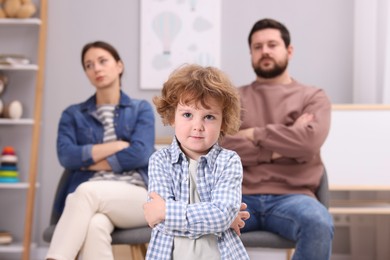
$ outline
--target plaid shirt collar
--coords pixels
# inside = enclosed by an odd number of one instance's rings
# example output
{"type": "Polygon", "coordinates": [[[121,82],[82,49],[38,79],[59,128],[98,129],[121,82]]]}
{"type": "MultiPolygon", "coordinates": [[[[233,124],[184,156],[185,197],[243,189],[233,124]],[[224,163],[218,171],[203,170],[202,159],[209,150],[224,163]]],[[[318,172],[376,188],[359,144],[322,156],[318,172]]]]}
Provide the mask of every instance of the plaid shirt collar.
{"type": "MultiPolygon", "coordinates": [[[[208,153],[206,155],[202,155],[199,160],[199,164],[200,163],[205,161],[210,169],[213,169],[213,167],[216,161],[217,155],[221,152],[222,148],[220,147],[218,143],[215,143],[208,153]]],[[[175,136],[172,143],[169,148],[172,156],[171,159],[171,164],[174,164],[179,163],[186,158],[186,156],[180,147],[179,142],[175,136]]]]}

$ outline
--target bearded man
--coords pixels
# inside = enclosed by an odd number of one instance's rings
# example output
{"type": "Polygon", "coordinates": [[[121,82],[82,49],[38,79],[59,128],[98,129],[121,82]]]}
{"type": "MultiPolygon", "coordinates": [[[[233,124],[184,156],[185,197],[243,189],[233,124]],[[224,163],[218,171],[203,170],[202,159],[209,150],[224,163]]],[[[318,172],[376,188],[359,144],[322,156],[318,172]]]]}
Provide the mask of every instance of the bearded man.
{"type": "Polygon", "coordinates": [[[248,37],[252,66],[257,76],[255,81],[250,84],[239,88],[242,107],[242,123],[239,133],[233,136],[227,136],[221,140],[221,146],[235,151],[240,155],[244,169],[242,196],[251,217],[245,221],[245,225],[241,232],[260,230],[271,231],[296,242],[296,246],[293,259],[330,260],[334,228],[332,217],[326,208],[317,199],[315,195],[324,171],[324,167],[320,155],[320,149],[328,134],[330,126],[331,106],[329,99],[322,89],[302,84],[290,76],[287,69],[293,52],[288,29],[281,23],[272,19],[263,19],[255,23],[248,37]]]}

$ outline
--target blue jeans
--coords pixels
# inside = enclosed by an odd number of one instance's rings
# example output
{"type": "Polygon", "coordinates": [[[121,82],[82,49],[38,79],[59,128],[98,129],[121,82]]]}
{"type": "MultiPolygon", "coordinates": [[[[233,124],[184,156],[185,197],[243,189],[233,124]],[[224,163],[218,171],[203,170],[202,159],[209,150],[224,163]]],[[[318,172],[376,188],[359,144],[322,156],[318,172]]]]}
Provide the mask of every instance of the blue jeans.
{"type": "Polygon", "coordinates": [[[330,259],[332,248],[332,241],[334,233],[333,219],[327,209],[320,202],[313,198],[305,195],[294,194],[288,195],[243,195],[243,201],[248,205],[247,209],[251,216],[245,223],[244,228],[240,231],[245,232],[256,230],[264,230],[279,234],[281,236],[296,242],[296,246],[293,258],[293,260],[326,260],[330,259]]]}

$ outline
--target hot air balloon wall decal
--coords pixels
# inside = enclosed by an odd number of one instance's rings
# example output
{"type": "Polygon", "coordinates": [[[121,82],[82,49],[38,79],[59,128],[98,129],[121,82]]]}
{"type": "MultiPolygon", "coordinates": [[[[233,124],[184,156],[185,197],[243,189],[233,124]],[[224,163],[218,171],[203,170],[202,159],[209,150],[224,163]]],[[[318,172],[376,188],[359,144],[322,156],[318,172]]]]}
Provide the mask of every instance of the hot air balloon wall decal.
{"type": "Polygon", "coordinates": [[[188,0],[191,10],[190,8],[191,11],[196,11],[196,7],[198,0],[188,0]]]}
{"type": "Polygon", "coordinates": [[[140,18],[140,87],[143,89],[161,89],[163,84],[174,69],[185,63],[197,63],[204,66],[213,66],[220,67],[220,50],[221,46],[220,42],[221,30],[221,0],[143,0],[139,2],[141,7],[140,18]]]}
{"type": "Polygon", "coordinates": [[[172,43],[178,34],[181,28],[181,20],[178,15],[172,12],[166,11],[168,12],[163,12],[157,15],[153,21],[153,30],[160,40],[162,44],[163,50],[163,54],[169,55],[171,52],[171,47],[172,43]]]}

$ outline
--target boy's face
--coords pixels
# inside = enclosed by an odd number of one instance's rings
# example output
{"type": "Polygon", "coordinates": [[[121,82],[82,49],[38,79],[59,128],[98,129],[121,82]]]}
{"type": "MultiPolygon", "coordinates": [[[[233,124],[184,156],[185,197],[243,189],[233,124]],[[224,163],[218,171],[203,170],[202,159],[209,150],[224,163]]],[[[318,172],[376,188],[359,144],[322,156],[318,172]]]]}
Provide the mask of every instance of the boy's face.
{"type": "Polygon", "coordinates": [[[207,154],[211,147],[217,142],[220,135],[222,122],[222,109],[220,104],[216,100],[209,98],[205,102],[209,107],[208,109],[203,107],[200,103],[198,104],[193,103],[189,105],[186,105],[179,103],[176,109],[174,122],[172,125],[174,128],[176,137],[180,143],[182,151],[190,158],[196,160],[202,155],[207,154]]]}

